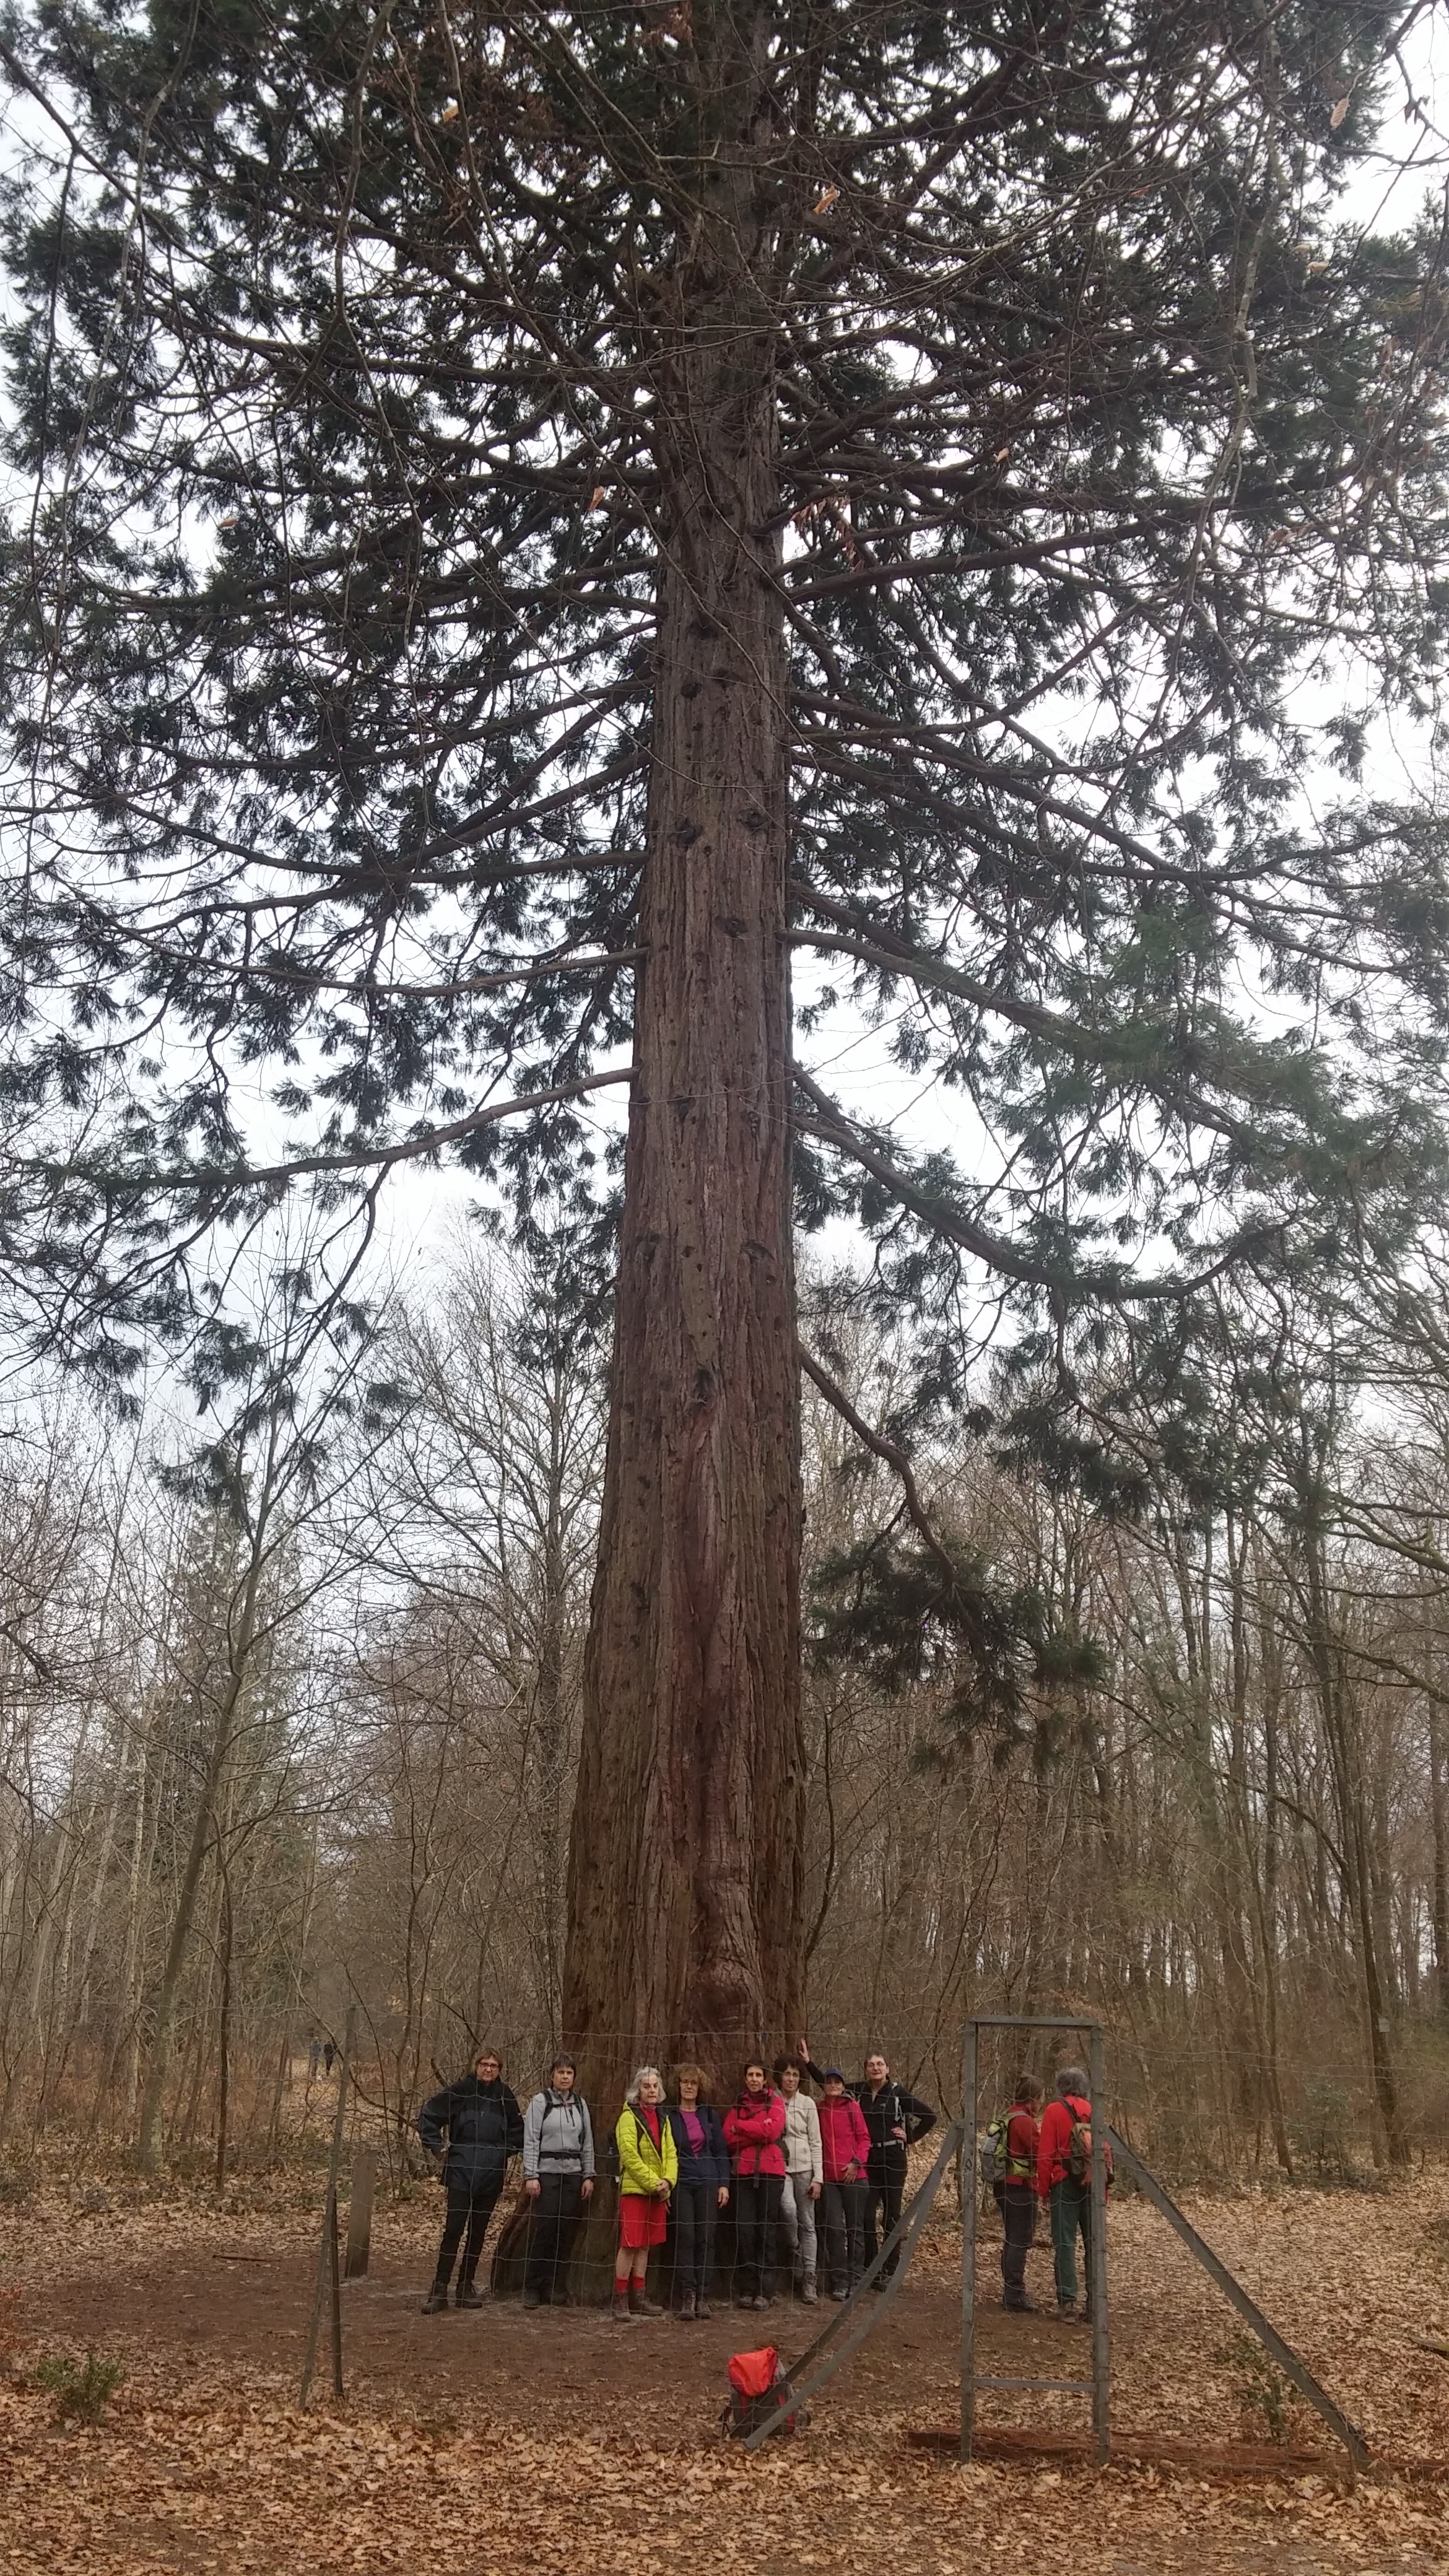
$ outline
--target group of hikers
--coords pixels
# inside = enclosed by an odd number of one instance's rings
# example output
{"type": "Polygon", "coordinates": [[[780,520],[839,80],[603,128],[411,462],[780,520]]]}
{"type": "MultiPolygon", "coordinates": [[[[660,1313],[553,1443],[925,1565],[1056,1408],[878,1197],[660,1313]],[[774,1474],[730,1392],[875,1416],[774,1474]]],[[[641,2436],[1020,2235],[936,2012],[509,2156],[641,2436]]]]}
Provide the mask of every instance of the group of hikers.
{"type": "MultiPolygon", "coordinates": [[[[833,2301],[849,2298],[901,2216],[909,2148],[934,2128],[937,2113],[893,2078],[885,2055],[872,2050],[855,2082],[836,2064],[817,2067],[803,2038],[793,2055],[745,2064],[738,2093],[722,2114],[709,2099],[706,2070],[692,2062],[674,2069],[672,2100],[658,2065],[639,2065],[601,2152],[619,2194],[612,2313],[617,2322],[667,2313],[647,2292],[649,2256],[672,2238],[675,2314],[683,2321],[709,2318],[717,2229],[726,2209],[734,2225],[730,2295],[737,2306],[766,2309],[774,2298],[782,2237],[795,2288],[813,2306],[823,2271],[833,2301]]],[[[485,2046],[470,2073],[428,2099],[416,2122],[425,2150],[441,2162],[447,2215],[425,2313],[444,2311],[457,2262],[456,2308],[478,2308],[477,2267],[511,2156],[521,2155],[528,2220],[523,2268],[524,2308],[565,2301],[568,2261],[599,2176],[594,2125],[570,2056],[561,2053],[524,2110],[505,2081],[500,2052],[485,2046]]],[[[995,2125],[997,2169],[992,2177],[1003,2219],[1003,2297],[1008,2310],[1030,2309],[1024,2274],[1040,2202],[1050,2210],[1058,2313],[1077,2315],[1076,2244],[1090,2244],[1089,2119],[1086,2076],[1069,2066],[1056,2078],[1056,2099],[1040,2114],[1044,2087],[1032,2076],[1019,2079],[1011,2112],[995,2125]]],[[[899,2256],[892,2247],[874,2282],[883,2290],[899,2256]]]]}

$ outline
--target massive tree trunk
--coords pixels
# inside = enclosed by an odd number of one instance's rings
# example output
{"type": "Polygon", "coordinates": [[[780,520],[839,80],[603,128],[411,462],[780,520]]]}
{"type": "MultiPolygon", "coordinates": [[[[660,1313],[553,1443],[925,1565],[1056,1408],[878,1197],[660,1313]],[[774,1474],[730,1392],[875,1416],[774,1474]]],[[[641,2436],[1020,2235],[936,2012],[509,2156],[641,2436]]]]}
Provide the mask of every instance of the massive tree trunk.
{"type": "Polygon", "coordinates": [[[748,18],[695,9],[700,112],[699,221],[662,292],[657,344],[661,496],[659,614],[635,1051],[600,1554],[586,1660],[582,1758],[570,1857],[564,2023],[601,2107],[635,2051],[688,2052],[730,2077],[742,2053],[793,2029],[801,1996],[803,1771],[799,1667],[800,1472],[788,1140],[787,789],[786,659],[780,603],[770,120],[762,45],[748,18]]]}

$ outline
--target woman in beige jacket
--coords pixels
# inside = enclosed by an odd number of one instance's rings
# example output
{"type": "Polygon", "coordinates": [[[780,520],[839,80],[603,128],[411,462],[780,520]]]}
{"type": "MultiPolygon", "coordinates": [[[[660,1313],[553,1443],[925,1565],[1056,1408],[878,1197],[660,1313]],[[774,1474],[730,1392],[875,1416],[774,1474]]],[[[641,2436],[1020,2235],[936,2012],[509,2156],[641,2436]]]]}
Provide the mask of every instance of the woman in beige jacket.
{"type": "Polygon", "coordinates": [[[786,2104],[786,2127],[781,2141],[787,2161],[780,2217],[790,2247],[793,2274],[806,2304],[817,2303],[817,2255],[816,2205],[821,2193],[823,2173],[819,2115],[814,2099],[802,2089],[803,2070],[797,2060],[785,2057],[775,2066],[775,2079],[786,2104]]]}

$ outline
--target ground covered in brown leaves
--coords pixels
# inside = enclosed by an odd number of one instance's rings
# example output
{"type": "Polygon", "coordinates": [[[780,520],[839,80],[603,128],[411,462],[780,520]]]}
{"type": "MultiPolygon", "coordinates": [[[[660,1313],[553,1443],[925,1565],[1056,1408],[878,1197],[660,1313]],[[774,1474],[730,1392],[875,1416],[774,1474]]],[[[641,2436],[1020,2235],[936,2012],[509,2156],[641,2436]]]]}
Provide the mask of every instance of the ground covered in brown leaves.
{"type": "MultiPolygon", "coordinates": [[[[926,2576],[986,2568],[1330,2576],[1449,2570],[1449,2362],[1422,2344],[1449,2340],[1449,2175],[1438,2171],[1388,2193],[1302,2193],[1194,2202],[1194,2219],[1369,2438],[1377,2468],[1352,2486],[1318,2420],[1296,2408],[1282,2425],[1292,2449],[1270,2473],[1230,2477],[1205,2456],[1236,2437],[1268,2441],[1266,2405],[1229,2309],[1148,2208],[1125,2199],[1111,2215],[1114,2424],[1202,2444],[1201,2467],[992,2462],[966,2470],[909,2437],[955,2418],[956,2229],[942,2217],[888,2318],[821,2396],[809,2434],[748,2460],[717,2432],[728,2352],[760,2339],[753,2319],[723,2311],[702,2327],[501,2305],[435,2319],[420,2315],[440,2205],[429,2197],[379,2212],[370,2278],[345,2290],[348,2398],[298,2411],[297,2392],[315,2264],[316,2191],[277,2185],[218,2208],[194,2194],[58,2181],[0,2209],[0,2317],[9,2347],[0,2397],[0,2568],[276,2575],[288,2570],[565,2571],[641,2576],[688,2562],[765,2576],[801,2567],[926,2576]],[[126,2375],[99,2427],[65,2427],[33,2374],[39,2361],[92,2350],[123,2363],[126,2375]]],[[[1085,2332],[983,2306],[980,2367],[1077,2376],[1088,2366],[1085,2332]]],[[[983,2422],[1080,2426],[1079,2399],[983,2399],[983,2422]]],[[[780,2303],[762,2323],[788,2356],[810,2339],[811,2313],[780,2303]]],[[[1050,2297],[1047,2257],[1036,2254],[1033,2287],[1050,2297]]]]}

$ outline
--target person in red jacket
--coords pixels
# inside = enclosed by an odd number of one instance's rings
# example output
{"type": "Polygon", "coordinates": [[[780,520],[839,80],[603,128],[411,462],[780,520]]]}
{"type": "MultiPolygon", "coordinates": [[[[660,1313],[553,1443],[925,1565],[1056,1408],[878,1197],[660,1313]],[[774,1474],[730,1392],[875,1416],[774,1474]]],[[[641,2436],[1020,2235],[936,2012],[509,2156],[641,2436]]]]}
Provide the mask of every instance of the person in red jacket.
{"type": "Polygon", "coordinates": [[[870,2135],[860,2104],[848,2091],[843,2070],[833,2066],[826,2069],[823,2078],[824,2097],[818,2107],[822,2155],[822,2217],[831,2299],[842,2303],[856,2286],[864,2268],[863,2241],[870,2135]]]}
{"type": "Polygon", "coordinates": [[[753,2061],[745,2067],[741,2092],[724,2117],[723,2134],[731,2153],[734,2173],[733,2199],[736,2240],[736,2304],[762,2309],[773,2299],[776,2237],[787,2163],[781,2143],[787,2116],[784,2098],[768,2084],[763,2063],[753,2061]]]}
{"type": "Polygon", "coordinates": [[[1037,2169],[1040,2137],[1039,2115],[1044,2089],[1039,2079],[1025,2073],[1018,2078],[1003,2142],[1005,2172],[994,2188],[1004,2228],[1002,2255],[1003,2307],[1017,2311],[1030,2311],[1034,2306],[1026,2291],[1026,2260],[1034,2237],[1037,2208],[1037,2169]]]}
{"type": "Polygon", "coordinates": [[[1036,2171],[1036,2191],[1050,2212],[1057,2307],[1062,2319],[1088,2322],[1090,2315],[1091,2263],[1091,2206],[1090,2179],[1072,2175],[1069,2154],[1072,2131],[1077,2122],[1090,2123],[1087,2074],[1078,2066],[1060,2068],[1056,2078],[1056,2097],[1047,2107],[1040,2126],[1036,2171]],[[1076,2239],[1082,2238],[1085,2297],[1079,2319],[1077,2313],[1076,2239]]]}

